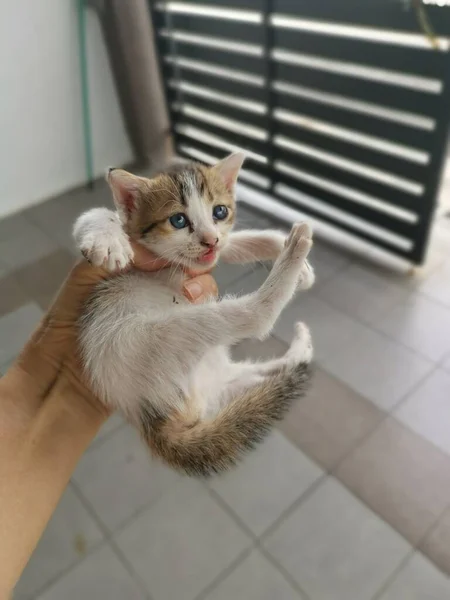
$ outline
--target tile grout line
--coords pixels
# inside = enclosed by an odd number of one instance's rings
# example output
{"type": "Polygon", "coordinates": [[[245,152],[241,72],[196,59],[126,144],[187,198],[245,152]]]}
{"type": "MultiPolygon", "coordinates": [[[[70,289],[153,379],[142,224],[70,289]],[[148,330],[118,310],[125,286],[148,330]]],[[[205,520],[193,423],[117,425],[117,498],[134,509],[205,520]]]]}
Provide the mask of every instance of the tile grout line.
{"type": "Polygon", "coordinates": [[[390,575],[389,575],[375,594],[370,600],[379,600],[383,593],[388,590],[399,574],[412,559],[416,553],[416,549],[413,547],[411,550],[390,575]]]}
{"type": "MultiPolygon", "coordinates": [[[[125,423],[120,423],[115,427],[113,429],[102,434],[100,438],[96,440],[95,437],[92,441],[89,447],[85,451],[84,455],[88,455],[91,451],[101,447],[103,443],[109,440],[115,434],[121,429],[128,424],[124,422],[125,423]]],[[[108,417],[111,418],[115,412],[108,417]]]]}
{"type": "MultiPolygon", "coordinates": [[[[371,331],[376,333],[396,344],[407,349],[416,355],[426,360],[431,364],[439,364],[444,361],[446,357],[450,356],[450,350],[438,361],[434,360],[412,348],[403,342],[390,336],[385,332],[378,329],[375,325],[364,320],[359,317],[344,311],[325,298],[316,294],[316,287],[313,286],[311,293],[330,307],[337,312],[361,324],[371,331]]],[[[438,304],[445,308],[450,312],[450,306],[444,304],[425,295],[417,289],[412,288],[408,298],[412,296],[419,296],[438,304]]],[[[403,302],[406,298],[400,298],[395,301],[387,308],[380,313],[379,318],[386,316],[388,312],[394,309],[403,302]]],[[[360,263],[352,262],[346,265],[333,275],[333,279],[338,275],[344,273],[353,265],[360,263]]],[[[410,288],[405,288],[393,281],[392,283],[396,288],[408,292],[410,288]]],[[[327,280],[327,285],[332,280],[327,280]]]]}
{"type": "Polygon", "coordinates": [[[154,600],[145,584],[134,570],[126,557],[120,549],[113,538],[114,535],[103,522],[90,502],[84,495],[79,485],[74,480],[71,483],[77,496],[96,523],[104,535],[104,540],[108,545],[116,556],[128,574],[144,594],[148,600],[154,600]]]}
{"type": "Polygon", "coordinates": [[[288,580],[292,587],[304,597],[304,600],[310,600],[309,596],[282,565],[267,551],[263,545],[264,540],[294,512],[303,502],[307,500],[326,479],[329,474],[324,471],[322,475],[315,480],[293,503],[283,510],[281,514],[258,536],[251,531],[246,524],[228,505],[215,490],[210,489],[210,492],[219,504],[235,521],[238,525],[254,539],[256,546],[266,557],[270,556],[270,561],[283,575],[288,580]]]}
{"type": "Polygon", "coordinates": [[[309,594],[306,593],[285,567],[278,562],[263,545],[258,542],[256,546],[270,564],[280,572],[289,583],[294,590],[300,595],[301,600],[312,600],[309,594]]]}
{"type": "MultiPolygon", "coordinates": [[[[404,394],[400,399],[391,409],[388,414],[396,418],[393,413],[402,405],[430,378],[440,369],[439,364],[435,364],[431,370],[420,378],[413,387],[404,394]]],[[[425,440],[429,443],[436,447],[434,443],[430,442],[427,438],[416,432],[407,425],[402,423],[406,427],[420,437],[425,440]]]]}
{"type": "MultiPolygon", "coordinates": [[[[385,422],[389,418],[397,419],[392,413],[393,410],[402,403],[433,373],[437,370],[437,365],[430,374],[424,375],[414,388],[406,393],[393,408],[391,412],[380,410],[380,414],[383,415],[380,421],[358,441],[340,458],[338,462],[328,469],[324,469],[320,464],[318,465],[324,472],[326,476],[330,476],[334,478],[351,494],[390,528],[403,538],[411,547],[415,553],[417,551],[425,555],[438,569],[442,570],[428,555],[420,550],[420,546],[435,527],[436,528],[440,520],[450,507],[450,502],[433,522],[416,544],[411,543],[400,531],[369,505],[353,490],[348,487],[337,475],[337,471],[342,463],[372,437],[385,422]]],[[[286,514],[293,512],[294,505],[300,506],[303,500],[302,496],[289,507],[280,516],[261,536],[261,539],[265,538],[290,515],[286,514]]],[[[438,450],[450,460],[449,456],[431,442],[399,421],[398,423],[438,450]]],[[[305,450],[294,443],[295,446],[316,464],[315,459],[305,450]]],[[[317,487],[325,477],[321,476],[311,487],[317,487]]],[[[308,488],[304,494],[308,494],[312,488],[308,488]]],[[[365,401],[372,402],[368,399],[364,398],[365,401]]],[[[286,437],[282,430],[279,431],[286,437]]]]}
{"type": "Polygon", "coordinates": [[[237,557],[214,578],[213,581],[206,585],[204,589],[200,591],[200,593],[192,600],[205,600],[209,594],[221,584],[232,572],[236,570],[241,563],[247,558],[256,547],[256,543],[252,541],[252,544],[239,553],[237,557]]]}
{"type": "Polygon", "coordinates": [[[415,555],[419,555],[425,557],[440,572],[448,579],[450,578],[450,574],[445,571],[439,566],[424,552],[420,548],[421,544],[425,541],[428,536],[437,526],[440,520],[450,506],[450,503],[443,512],[435,519],[433,523],[418,541],[416,545],[411,544],[412,550],[409,555],[405,558],[399,566],[383,585],[382,587],[371,600],[379,600],[381,595],[395,579],[398,574],[415,555]]]}
{"type": "Polygon", "coordinates": [[[33,591],[31,595],[26,596],[25,600],[37,600],[56,583],[61,580],[73,570],[79,566],[92,556],[97,551],[107,544],[106,540],[103,539],[97,543],[82,556],[48,580],[47,582],[33,591]]]}
{"type": "MultiPolygon", "coordinates": [[[[156,496],[147,502],[142,506],[138,508],[122,522],[113,530],[109,529],[109,527],[105,524],[103,524],[105,528],[108,533],[108,539],[114,537],[123,531],[127,527],[137,518],[143,514],[155,504],[167,493],[171,493],[175,487],[181,484],[180,480],[179,482],[173,484],[172,489],[168,489],[160,494],[156,496]]],[[[79,492],[84,496],[82,491],[82,487],[76,484],[79,488],[79,492]]],[[[95,512],[94,508],[91,509],[95,512]]],[[[89,501],[86,499],[87,503],[89,501]]]]}
{"type": "MultiPolygon", "coordinates": [[[[56,583],[63,578],[74,569],[81,564],[102,547],[106,545],[106,537],[103,535],[102,539],[92,545],[81,558],[79,555],[75,561],[63,569],[57,574],[50,578],[46,583],[34,590],[31,596],[27,596],[27,600],[33,600],[34,596],[38,600],[39,597],[56,583]]],[[[65,489],[70,488],[79,500],[78,496],[71,480],[65,489]]],[[[97,521],[96,523],[98,527],[97,521]]]]}
{"type": "MultiPolygon", "coordinates": [[[[295,505],[300,505],[304,498],[308,493],[310,489],[318,487],[318,483],[325,479],[327,474],[323,474],[306,489],[291,505],[282,511],[281,515],[260,535],[256,535],[222,498],[215,490],[207,486],[209,493],[219,505],[252,540],[255,548],[260,550],[266,556],[267,552],[262,545],[261,541],[268,531],[282,523],[289,510],[295,505]]],[[[304,600],[310,600],[308,595],[284,568],[271,556],[270,561],[283,575],[297,592],[304,596],[304,600]]]]}
{"type": "MultiPolygon", "coordinates": [[[[324,471],[326,475],[334,478],[351,494],[369,510],[379,518],[390,528],[403,538],[411,547],[413,552],[419,552],[425,556],[442,572],[448,577],[450,574],[444,571],[437,565],[433,559],[420,549],[422,544],[430,534],[438,525],[443,516],[450,508],[450,501],[427,529],[419,540],[414,544],[409,540],[380,514],[374,509],[368,505],[364,499],[359,496],[356,492],[348,487],[339,477],[336,472],[341,464],[366,441],[376,433],[376,432],[389,417],[396,418],[389,413],[385,413],[380,422],[350,449],[343,456],[332,468],[326,470],[319,466],[324,471]]],[[[438,450],[450,460],[450,457],[439,448],[402,423],[400,424],[438,450]]],[[[314,460],[308,453],[301,448],[299,448],[309,459],[314,460]]],[[[268,530],[261,536],[265,537],[268,532],[268,530]]],[[[276,522],[268,528],[272,529],[276,522]]],[[[290,510],[291,506],[286,511],[290,510]]],[[[281,431],[284,436],[285,434],[281,431]]]]}

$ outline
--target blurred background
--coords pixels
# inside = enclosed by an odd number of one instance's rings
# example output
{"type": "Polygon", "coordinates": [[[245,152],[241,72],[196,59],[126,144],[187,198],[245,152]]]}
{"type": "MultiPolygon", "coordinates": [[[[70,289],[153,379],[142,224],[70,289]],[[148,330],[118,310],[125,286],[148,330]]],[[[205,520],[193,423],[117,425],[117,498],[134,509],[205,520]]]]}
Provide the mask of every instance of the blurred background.
{"type": "MultiPolygon", "coordinates": [[[[238,228],[288,228],[295,219],[310,219],[317,235],[311,259],[318,275],[315,288],[298,296],[282,316],[269,341],[241,343],[235,357],[270,357],[285,352],[296,320],[304,320],[313,331],[316,371],[312,392],[295,406],[276,432],[235,471],[207,482],[184,479],[149,457],[132,429],[117,414],[109,420],[81,461],[48,528],[17,587],[15,598],[22,600],[128,599],[175,600],[444,600],[450,597],[450,176],[448,165],[448,126],[450,118],[450,3],[446,0],[170,0],[1,1],[0,44],[2,178],[0,188],[0,372],[4,373],[41,317],[77,255],[70,234],[75,217],[92,206],[113,206],[101,173],[111,164],[146,174],[176,154],[210,163],[239,148],[249,154],[238,191],[238,228]]],[[[265,264],[250,267],[220,266],[216,273],[221,292],[244,293],[258,288],[268,272],[265,264]]]]}

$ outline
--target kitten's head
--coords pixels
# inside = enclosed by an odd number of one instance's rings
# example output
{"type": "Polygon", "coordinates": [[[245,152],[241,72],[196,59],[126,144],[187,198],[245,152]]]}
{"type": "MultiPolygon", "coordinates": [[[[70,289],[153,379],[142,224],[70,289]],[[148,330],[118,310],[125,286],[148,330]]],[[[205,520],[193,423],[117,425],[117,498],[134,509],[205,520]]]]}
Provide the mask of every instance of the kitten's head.
{"type": "Polygon", "coordinates": [[[211,269],[215,264],[231,230],[235,219],[235,185],[239,171],[245,157],[243,153],[234,153],[213,166],[205,166],[195,162],[181,163],[149,179],[133,175],[121,169],[110,169],[107,175],[108,182],[112,190],[115,203],[121,217],[125,229],[131,238],[141,243],[158,255],[175,264],[183,265],[198,271],[211,269]]]}

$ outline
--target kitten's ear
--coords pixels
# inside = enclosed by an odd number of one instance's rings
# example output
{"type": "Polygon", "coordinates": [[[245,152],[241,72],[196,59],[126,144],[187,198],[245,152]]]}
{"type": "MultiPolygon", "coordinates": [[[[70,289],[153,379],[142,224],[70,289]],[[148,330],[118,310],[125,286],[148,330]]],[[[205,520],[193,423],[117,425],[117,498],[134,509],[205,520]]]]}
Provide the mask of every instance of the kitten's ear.
{"type": "Polygon", "coordinates": [[[217,163],[212,168],[220,177],[229,191],[233,193],[240,169],[246,157],[246,155],[242,152],[236,152],[217,163]]]}
{"type": "Polygon", "coordinates": [[[127,222],[131,216],[137,209],[141,198],[141,192],[145,185],[145,181],[141,178],[121,169],[109,168],[106,174],[106,179],[112,191],[115,205],[123,221],[127,222]]]}

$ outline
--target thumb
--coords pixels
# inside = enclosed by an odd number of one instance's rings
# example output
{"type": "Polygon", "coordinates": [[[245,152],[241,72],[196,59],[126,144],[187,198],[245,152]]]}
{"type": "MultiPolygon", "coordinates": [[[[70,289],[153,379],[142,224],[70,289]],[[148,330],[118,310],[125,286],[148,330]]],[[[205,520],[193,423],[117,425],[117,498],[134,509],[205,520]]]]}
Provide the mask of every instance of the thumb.
{"type": "Polygon", "coordinates": [[[159,270],[168,266],[169,262],[153,254],[145,248],[140,244],[134,243],[132,241],[132,246],[134,254],[134,258],[133,261],[136,268],[141,270],[150,272],[159,270]]]}
{"type": "Polygon", "coordinates": [[[185,281],[183,288],[184,295],[194,304],[200,304],[212,297],[217,297],[218,293],[217,285],[213,277],[208,274],[203,274],[185,281]]]}

